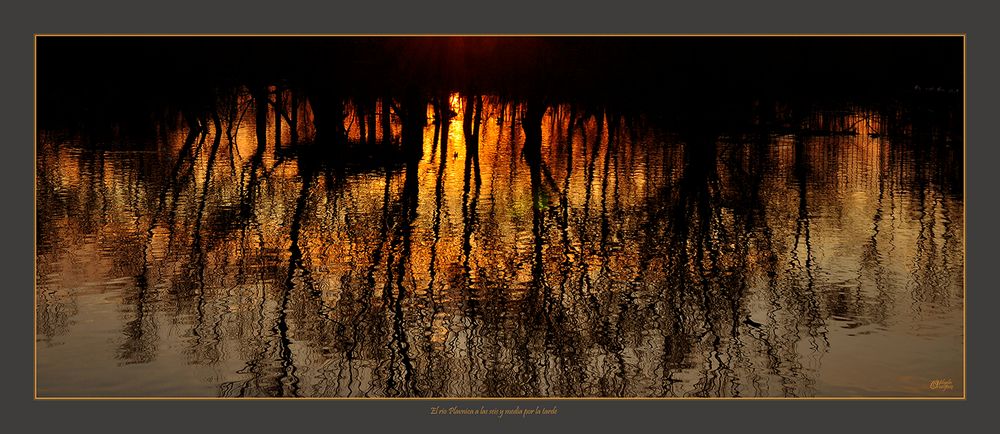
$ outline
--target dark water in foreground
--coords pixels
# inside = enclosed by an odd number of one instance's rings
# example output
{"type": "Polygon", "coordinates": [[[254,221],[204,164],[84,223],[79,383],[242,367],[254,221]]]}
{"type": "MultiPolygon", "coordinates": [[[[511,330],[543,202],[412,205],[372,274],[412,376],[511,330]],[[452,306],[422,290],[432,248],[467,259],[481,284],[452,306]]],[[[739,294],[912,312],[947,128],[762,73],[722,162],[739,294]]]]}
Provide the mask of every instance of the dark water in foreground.
{"type": "Polygon", "coordinates": [[[37,151],[37,372],[39,396],[302,396],[349,397],[443,396],[664,397],[713,396],[959,396],[963,394],[964,211],[961,144],[936,136],[917,140],[880,134],[879,115],[860,111],[837,114],[856,134],[772,134],[740,136],[677,134],[643,124],[611,128],[602,118],[550,108],[543,121],[542,163],[530,165],[521,155],[522,129],[497,120],[500,110],[487,103],[477,163],[467,152],[460,106],[440,142],[429,124],[420,162],[382,165],[369,161],[345,167],[325,164],[331,158],[269,149],[257,157],[252,125],[238,128],[233,141],[212,131],[185,146],[186,129],[169,130],[149,143],[114,143],[85,147],[73,136],[43,131],[37,151]]]}

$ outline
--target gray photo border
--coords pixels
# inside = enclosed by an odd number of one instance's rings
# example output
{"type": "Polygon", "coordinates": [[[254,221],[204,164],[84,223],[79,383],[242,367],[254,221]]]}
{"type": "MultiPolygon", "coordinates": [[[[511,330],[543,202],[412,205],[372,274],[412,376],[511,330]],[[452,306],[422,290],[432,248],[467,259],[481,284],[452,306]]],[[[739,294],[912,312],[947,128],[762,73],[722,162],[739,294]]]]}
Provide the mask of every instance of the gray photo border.
{"type": "Polygon", "coordinates": [[[648,7],[624,1],[602,3],[525,1],[487,2],[474,5],[467,2],[363,2],[308,5],[293,1],[282,2],[251,0],[230,3],[178,0],[143,4],[133,1],[73,2],[40,1],[5,5],[2,15],[4,101],[2,106],[7,158],[3,158],[3,239],[4,288],[8,293],[0,320],[10,343],[2,362],[7,385],[3,389],[3,418],[15,431],[55,432],[81,428],[112,432],[241,430],[334,432],[358,428],[380,432],[391,428],[445,431],[494,431],[523,430],[595,431],[647,429],[669,433],[692,430],[807,431],[815,428],[860,431],[959,432],[989,425],[987,409],[995,408],[996,375],[989,363],[997,354],[990,331],[995,327],[989,308],[996,306],[997,295],[984,272],[997,231],[986,224],[997,216],[989,190],[995,181],[987,165],[996,160],[997,146],[989,131],[996,111],[998,47],[994,21],[997,14],[971,2],[892,1],[781,2],[696,2],[648,7]],[[281,400],[227,401],[34,401],[33,360],[34,163],[33,92],[33,34],[120,33],[415,34],[673,34],[706,33],[746,34],[963,33],[967,35],[967,141],[966,153],[967,315],[967,400],[955,401],[835,401],[831,400],[737,401],[566,400],[498,401],[353,400],[307,401],[281,400]],[[511,407],[517,404],[559,408],[558,416],[496,419],[478,416],[432,417],[430,407],[466,406],[511,407]]]}

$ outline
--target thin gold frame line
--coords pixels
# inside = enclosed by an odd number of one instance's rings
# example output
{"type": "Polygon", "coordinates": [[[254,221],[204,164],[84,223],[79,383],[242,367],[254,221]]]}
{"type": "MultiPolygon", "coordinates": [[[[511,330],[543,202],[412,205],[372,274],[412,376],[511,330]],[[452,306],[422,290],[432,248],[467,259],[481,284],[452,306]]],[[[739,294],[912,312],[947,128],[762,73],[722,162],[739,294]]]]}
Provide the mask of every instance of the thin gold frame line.
{"type": "Polygon", "coordinates": [[[967,146],[968,142],[967,131],[967,118],[968,114],[967,91],[967,35],[963,35],[963,198],[963,301],[963,392],[963,398],[967,397],[967,340],[968,334],[967,311],[968,302],[967,291],[967,260],[968,256],[967,245],[967,205],[968,201],[967,190],[967,146]]]}
{"type": "Polygon", "coordinates": [[[35,401],[39,399],[38,392],[38,363],[37,340],[38,321],[37,314],[38,303],[37,272],[37,206],[38,202],[37,197],[37,179],[38,175],[37,154],[38,138],[37,115],[37,49],[38,37],[33,37],[33,133],[33,181],[32,185],[33,199],[33,219],[32,217],[33,231],[33,304],[32,308],[33,314],[33,393],[35,401]]]}
{"type": "Polygon", "coordinates": [[[750,33],[746,34],[732,33],[703,34],[695,33],[673,34],[639,33],[591,34],[530,33],[520,34],[502,34],[486,33],[482,34],[412,33],[390,34],[375,33],[367,34],[305,33],[270,34],[234,33],[192,33],[188,34],[150,33],[96,33],[92,34],[82,33],[53,34],[37,33],[34,37],[215,37],[393,37],[491,37],[512,38],[535,37],[693,37],[717,37],[722,38],[747,37],[874,37],[965,37],[967,33],[941,33],[919,34],[881,33],[848,33],[844,34],[830,33],[804,33],[800,34],[790,33],[750,33]]]}
{"type": "Polygon", "coordinates": [[[143,34],[33,34],[33,121],[34,135],[33,230],[37,232],[37,98],[37,42],[39,37],[250,37],[299,37],[303,36],[324,37],[464,37],[584,37],[837,37],[961,37],[963,41],[963,380],[963,388],[961,397],[763,397],[729,398],[643,397],[637,398],[603,397],[588,398],[574,397],[509,397],[491,398],[476,397],[460,398],[436,397],[366,398],[334,397],[267,398],[241,397],[234,398],[218,397],[38,397],[37,380],[37,238],[33,243],[33,359],[34,400],[362,400],[366,401],[397,400],[615,400],[659,400],[737,400],[741,401],[772,400],[936,400],[944,401],[967,400],[967,340],[968,334],[967,311],[968,302],[967,295],[967,119],[968,112],[967,93],[967,33],[956,33],[902,34],[895,33],[881,34],[848,33],[844,34],[797,34],[793,33],[783,34],[619,34],[159,34],[155,33],[143,34]]]}
{"type": "Polygon", "coordinates": [[[764,400],[769,401],[798,401],[802,400],[815,401],[843,401],[872,400],[913,401],[925,400],[940,401],[961,401],[967,398],[957,396],[943,397],[897,396],[875,397],[724,397],[640,397],[636,398],[600,397],[449,397],[370,397],[366,398],[360,397],[177,397],[121,396],[119,397],[40,397],[35,399],[42,401],[63,401],[86,400],[114,401],[153,400],[182,400],[237,401],[246,400],[265,401],[269,400],[284,401],[326,401],[330,400],[367,401],[527,401],[577,401],[600,400],[629,401],[734,401],[764,400]]]}

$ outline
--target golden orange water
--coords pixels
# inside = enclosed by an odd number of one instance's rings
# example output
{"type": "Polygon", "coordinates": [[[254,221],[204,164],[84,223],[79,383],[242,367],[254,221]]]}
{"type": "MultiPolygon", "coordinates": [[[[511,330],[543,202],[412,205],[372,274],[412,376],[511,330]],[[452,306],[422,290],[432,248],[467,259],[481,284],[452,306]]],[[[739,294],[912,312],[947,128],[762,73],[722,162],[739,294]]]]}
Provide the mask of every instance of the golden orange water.
{"type": "MultiPolygon", "coordinates": [[[[614,128],[604,114],[551,106],[543,121],[542,164],[533,167],[522,156],[523,133],[513,106],[487,96],[476,164],[463,131],[464,97],[453,93],[448,104],[457,117],[425,129],[422,158],[413,164],[358,165],[287,152],[290,132],[284,124],[282,149],[269,141],[257,165],[253,119],[244,118],[230,139],[216,130],[186,145],[187,130],[175,129],[149,147],[88,146],[77,137],[43,133],[37,157],[38,396],[412,396],[675,397],[698,396],[962,396],[964,222],[959,149],[938,143],[931,148],[881,135],[880,114],[869,112],[817,113],[816,123],[850,126],[855,134],[826,136],[772,135],[748,138],[675,134],[645,118],[614,128]],[[953,389],[931,388],[930,384],[953,379],[953,389]]],[[[361,131],[349,112],[348,138],[359,141],[361,131]]],[[[302,126],[299,136],[307,143],[314,133],[302,126]]]]}

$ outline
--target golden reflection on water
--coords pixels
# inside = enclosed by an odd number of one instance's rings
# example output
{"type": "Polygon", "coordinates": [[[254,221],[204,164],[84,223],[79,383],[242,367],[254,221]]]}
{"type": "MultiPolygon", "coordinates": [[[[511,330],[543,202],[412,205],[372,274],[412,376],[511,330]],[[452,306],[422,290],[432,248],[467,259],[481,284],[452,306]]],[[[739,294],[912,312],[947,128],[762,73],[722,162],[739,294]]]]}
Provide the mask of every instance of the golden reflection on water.
{"type": "MultiPolygon", "coordinates": [[[[534,167],[521,156],[524,135],[510,105],[485,97],[477,162],[468,151],[463,126],[464,97],[454,93],[449,100],[454,117],[425,128],[422,158],[413,164],[329,165],[314,156],[288,152],[288,124],[283,125],[284,148],[274,143],[274,121],[269,122],[267,147],[259,155],[252,121],[245,118],[228,134],[213,129],[191,141],[186,130],[168,128],[153,147],[87,147],[54,133],[42,134],[37,158],[38,396],[557,396],[645,397],[724,396],[960,396],[963,371],[963,196],[950,174],[961,155],[887,139],[878,113],[816,114],[815,123],[852,127],[857,135],[724,137],[672,134],[641,119],[610,123],[604,114],[566,106],[551,107],[543,120],[542,163],[534,167]],[[943,392],[927,388],[937,379],[952,379],[957,388],[943,392]]],[[[361,142],[360,123],[348,118],[347,137],[361,142]]],[[[302,126],[298,137],[307,142],[313,133],[302,126]]]]}

